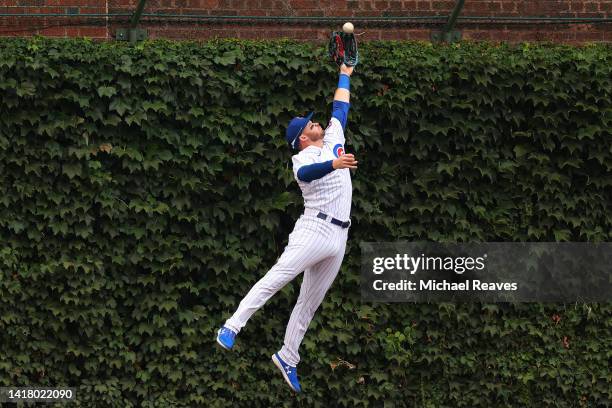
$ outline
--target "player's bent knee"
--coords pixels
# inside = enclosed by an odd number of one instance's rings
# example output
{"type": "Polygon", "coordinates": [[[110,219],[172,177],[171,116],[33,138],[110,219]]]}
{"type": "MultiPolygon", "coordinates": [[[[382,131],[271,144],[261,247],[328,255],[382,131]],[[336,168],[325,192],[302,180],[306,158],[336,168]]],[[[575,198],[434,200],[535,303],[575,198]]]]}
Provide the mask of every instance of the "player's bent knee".
{"type": "Polygon", "coordinates": [[[295,278],[297,274],[290,270],[286,270],[279,268],[272,268],[264,277],[261,281],[261,285],[266,289],[275,292],[281,289],[288,283],[295,278]]]}

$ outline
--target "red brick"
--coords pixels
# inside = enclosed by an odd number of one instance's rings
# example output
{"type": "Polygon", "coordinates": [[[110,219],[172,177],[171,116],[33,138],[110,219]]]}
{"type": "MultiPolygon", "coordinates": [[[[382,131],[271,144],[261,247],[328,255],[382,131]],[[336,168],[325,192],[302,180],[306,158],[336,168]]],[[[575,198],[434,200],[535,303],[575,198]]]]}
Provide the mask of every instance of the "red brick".
{"type": "Polygon", "coordinates": [[[350,10],[326,10],[325,12],[325,16],[338,17],[349,17],[353,16],[353,12],[350,10]]]}
{"type": "Polygon", "coordinates": [[[361,1],[360,4],[360,9],[365,10],[375,10],[374,3],[373,1],[361,1]]]}
{"type": "Polygon", "coordinates": [[[567,42],[567,41],[575,39],[575,32],[567,31],[558,31],[550,33],[550,37],[552,41],[559,42],[567,42]]]}
{"type": "Polygon", "coordinates": [[[0,37],[10,37],[14,36],[25,37],[31,36],[33,34],[26,32],[10,31],[6,30],[8,31],[0,31],[0,37]]]}
{"type": "Polygon", "coordinates": [[[451,1],[433,1],[432,4],[432,9],[435,10],[442,10],[447,11],[449,12],[453,10],[455,5],[455,2],[451,1]]]}
{"type": "Polygon", "coordinates": [[[386,31],[382,31],[380,35],[380,39],[385,40],[401,40],[406,38],[406,33],[399,30],[384,30],[386,31]]]}
{"type": "Polygon", "coordinates": [[[313,30],[295,30],[293,34],[295,39],[309,40],[313,40],[317,38],[317,32],[313,30]]]}
{"type": "Polygon", "coordinates": [[[331,8],[334,10],[342,10],[347,9],[347,0],[331,0],[331,8]]]}
{"type": "MultiPolygon", "coordinates": [[[[132,1],[130,0],[110,0],[109,3],[109,7],[110,9],[114,8],[127,7],[131,7],[132,5],[132,1]]],[[[61,2],[64,0],[58,0],[61,2]]]]}
{"type": "Polygon", "coordinates": [[[503,12],[516,12],[517,8],[516,7],[516,3],[514,2],[505,1],[501,3],[501,8],[503,12]]]}
{"type": "Polygon", "coordinates": [[[492,2],[488,3],[488,10],[492,12],[500,12],[501,10],[501,3],[497,2],[492,2]]]}
{"type": "Polygon", "coordinates": [[[99,8],[89,7],[87,8],[80,8],[79,11],[82,14],[102,14],[106,13],[106,12],[105,8],[99,8]]]}
{"type": "Polygon", "coordinates": [[[237,33],[240,38],[256,39],[261,38],[261,32],[253,30],[249,31],[240,31],[240,29],[237,33]]]}
{"type": "Polygon", "coordinates": [[[430,30],[420,29],[416,30],[411,30],[409,33],[409,38],[415,40],[427,40],[427,42],[430,38],[430,30]]]}
{"type": "Polygon", "coordinates": [[[478,40],[484,40],[490,38],[488,32],[484,31],[464,31],[463,34],[464,38],[478,40]]]}
{"type": "Polygon", "coordinates": [[[49,27],[39,30],[38,29],[38,34],[45,36],[60,37],[64,37],[66,34],[66,29],[63,27],[49,27]]]}
{"type": "Polygon", "coordinates": [[[505,40],[510,42],[514,42],[518,41],[519,37],[516,31],[512,30],[508,31],[506,31],[504,37],[505,40]]]}
{"type": "Polygon", "coordinates": [[[420,10],[430,10],[432,9],[431,2],[429,1],[417,1],[417,9],[420,10]]]}
{"type": "Polygon", "coordinates": [[[380,10],[385,10],[389,8],[389,2],[384,0],[377,0],[379,1],[375,1],[375,9],[380,10]]]}
{"type": "Polygon", "coordinates": [[[482,3],[477,2],[473,1],[466,1],[462,10],[462,14],[472,14],[474,15],[482,12],[483,7],[482,3]]]}
{"type": "Polygon", "coordinates": [[[550,1],[552,2],[548,2],[549,8],[550,6],[549,11],[554,14],[555,12],[559,13],[561,12],[565,12],[569,11],[569,5],[567,2],[563,1],[550,1]]]}
{"type": "MultiPolygon", "coordinates": [[[[229,15],[280,15],[351,17],[447,15],[455,5],[455,0],[196,0],[149,0],[146,11],[152,12],[229,15]]],[[[593,26],[585,24],[526,24],[483,23],[479,24],[461,24],[466,38],[476,38],[498,41],[543,41],[547,40],[569,43],[578,43],[592,41],[610,41],[610,29],[607,25],[593,26]]],[[[569,0],[467,0],[461,15],[495,15],[605,17],[612,13],[612,0],[569,0]]],[[[281,36],[307,41],[327,39],[329,27],[320,27],[307,32],[301,26],[281,24],[275,26],[258,24],[256,28],[243,25],[179,25],[169,21],[162,28],[148,24],[151,37],[194,38],[209,38],[213,36],[235,36],[265,38],[281,36]]],[[[105,13],[106,0],[0,0],[1,4],[12,7],[0,8],[0,12],[49,13],[64,13],[67,7],[76,7],[82,13],[105,13]]],[[[420,38],[428,40],[432,27],[414,23],[409,30],[399,25],[383,28],[368,28],[363,40],[378,38],[420,38]]],[[[12,23],[17,28],[37,27],[60,22],[82,22],[87,23],[88,19],[30,18],[4,19],[0,23],[7,31],[12,23]]],[[[94,38],[106,38],[104,27],[84,26],[80,32],[78,27],[65,27],[66,35],[78,36],[85,34],[94,38]]],[[[138,0],[108,0],[110,12],[131,12],[137,5],[138,0]]],[[[111,23],[111,38],[117,28],[125,24],[111,23]]],[[[61,31],[50,29],[45,32],[61,35],[61,31]]]]}
{"type": "Polygon", "coordinates": [[[324,11],[314,10],[307,10],[305,11],[301,11],[300,14],[303,15],[311,17],[323,17],[324,15],[324,11]]]}
{"type": "Polygon", "coordinates": [[[186,7],[194,9],[203,8],[211,8],[218,7],[219,3],[218,0],[187,0],[187,5],[186,7]]]}
{"type": "Polygon", "coordinates": [[[80,27],[79,30],[79,36],[83,37],[100,38],[106,38],[107,36],[107,31],[105,27],[80,27]]]}
{"type": "Polygon", "coordinates": [[[69,37],[75,37],[79,36],[79,28],[77,27],[66,27],[66,36],[69,37]]]}
{"type": "Polygon", "coordinates": [[[315,0],[289,0],[289,4],[292,8],[297,9],[312,9],[317,8],[317,1],[315,0]]]}
{"type": "Polygon", "coordinates": [[[517,4],[517,11],[522,15],[527,16],[531,16],[539,14],[543,13],[542,12],[538,2],[534,1],[524,1],[517,4]]]}
{"type": "Polygon", "coordinates": [[[211,10],[211,15],[223,16],[226,15],[237,15],[237,13],[235,10],[225,9],[218,9],[216,10],[211,10]]]}
{"type": "Polygon", "coordinates": [[[570,11],[579,12],[585,11],[584,10],[584,3],[581,1],[571,1],[569,4],[570,11]]]}
{"type": "MultiPolygon", "coordinates": [[[[248,9],[247,4],[245,0],[231,0],[230,4],[230,8],[234,9],[235,10],[241,10],[248,9]]],[[[180,0],[176,0],[174,1],[178,1],[180,0]]]]}
{"type": "Polygon", "coordinates": [[[354,13],[354,16],[359,17],[370,17],[368,16],[378,17],[382,15],[381,11],[359,11],[354,13]]]}
{"type": "Polygon", "coordinates": [[[598,42],[603,41],[604,37],[602,32],[597,32],[583,33],[579,32],[575,34],[578,41],[591,42],[598,42]]]}

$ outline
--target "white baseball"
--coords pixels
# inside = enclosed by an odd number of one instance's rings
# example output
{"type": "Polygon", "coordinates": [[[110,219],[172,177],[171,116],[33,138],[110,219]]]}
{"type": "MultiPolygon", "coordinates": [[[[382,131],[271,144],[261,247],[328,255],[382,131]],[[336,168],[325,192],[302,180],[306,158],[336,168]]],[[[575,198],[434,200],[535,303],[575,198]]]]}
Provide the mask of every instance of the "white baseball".
{"type": "Polygon", "coordinates": [[[343,31],[348,34],[353,33],[354,29],[353,23],[347,22],[343,25],[343,31]]]}

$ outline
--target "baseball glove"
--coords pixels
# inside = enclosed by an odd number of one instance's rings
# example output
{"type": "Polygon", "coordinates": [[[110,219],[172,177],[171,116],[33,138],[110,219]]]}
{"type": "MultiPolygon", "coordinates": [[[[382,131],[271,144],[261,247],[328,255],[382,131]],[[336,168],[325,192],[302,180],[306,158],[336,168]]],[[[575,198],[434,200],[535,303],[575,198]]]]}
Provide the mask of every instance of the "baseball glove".
{"type": "Polygon", "coordinates": [[[336,31],[331,34],[329,45],[329,54],[333,61],[339,66],[343,64],[343,63],[348,66],[356,66],[359,61],[359,56],[356,39],[353,33],[348,34],[341,31],[336,31]]]}

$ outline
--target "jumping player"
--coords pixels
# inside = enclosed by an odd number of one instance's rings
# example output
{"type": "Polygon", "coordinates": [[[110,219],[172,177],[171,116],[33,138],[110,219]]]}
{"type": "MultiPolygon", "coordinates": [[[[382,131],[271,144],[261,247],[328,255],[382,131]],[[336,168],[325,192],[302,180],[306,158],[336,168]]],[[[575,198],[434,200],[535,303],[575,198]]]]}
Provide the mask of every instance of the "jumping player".
{"type": "Polygon", "coordinates": [[[350,221],[352,190],[350,170],[358,167],[353,154],[344,154],[344,131],[348,115],[350,95],[350,77],[354,69],[343,64],[340,68],[338,87],[335,91],[331,119],[326,129],[311,120],[313,112],[306,116],[293,118],[286,129],[286,141],[296,153],[292,158],[294,175],[303,194],[305,210],[297,221],[282,255],[274,266],[252,288],[240,303],[236,311],[217,332],[217,343],[226,349],[231,350],[236,336],[252,315],[260,308],[279,290],[303,271],[304,275],[298,299],[290,317],[286,330],[283,348],[272,356],[272,360],[281,372],[285,380],[296,393],[301,391],[296,368],[300,360],[298,350],[309,324],[336,276],[343,260],[350,221]]]}

